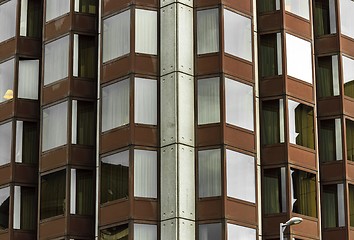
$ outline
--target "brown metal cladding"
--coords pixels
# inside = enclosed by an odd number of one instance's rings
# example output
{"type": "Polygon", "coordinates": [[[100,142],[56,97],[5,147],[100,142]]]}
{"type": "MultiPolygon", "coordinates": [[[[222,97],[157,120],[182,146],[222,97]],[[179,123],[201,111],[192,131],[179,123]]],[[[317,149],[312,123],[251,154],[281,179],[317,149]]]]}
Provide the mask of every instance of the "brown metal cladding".
{"type": "Polygon", "coordinates": [[[5,164],[7,165],[2,165],[0,168],[0,185],[3,185],[9,183],[12,179],[12,169],[11,164],[5,164]]]}
{"type": "Polygon", "coordinates": [[[286,163],[287,159],[287,144],[283,143],[281,143],[277,144],[264,146],[261,147],[261,155],[262,165],[264,166],[271,165],[282,164],[286,163]]]}
{"type": "Polygon", "coordinates": [[[288,32],[294,33],[299,35],[307,39],[311,39],[312,37],[312,29],[310,21],[307,20],[297,16],[289,12],[285,12],[284,21],[284,29],[288,32]]]}
{"type": "Polygon", "coordinates": [[[322,229],[322,240],[326,240],[341,239],[348,239],[347,236],[347,230],[344,228],[330,228],[328,229],[322,229]]]}
{"type": "Polygon", "coordinates": [[[315,53],[316,55],[327,54],[338,52],[340,47],[339,43],[339,39],[338,34],[334,35],[326,35],[319,37],[318,36],[315,40],[314,48],[315,46],[315,53]]]}
{"type": "Polygon", "coordinates": [[[347,37],[343,35],[342,34],[340,41],[341,51],[345,54],[347,54],[351,56],[354,56],[354,39],[347,37]]]}
{"type": "Polygon", "coordinates": [[[38,230],[39,232],[38,233],[40,237],[40,239],[51,239],[62,236],[67,234],[67,230],[66,226],[67,224],[67,220],[68,219],[63,216],[58,216],[56,217],[40,221],[38,230]]]}
{"type": "Polygon", "coordinates": [[[246,61],[228,54],[226,54],[222,56],[223,68],[224,73],[233,76],[237,78],[240,78],[247,81],[251,83],[255,83],[253,71],[253,63],[246,61]]]}
{"type": "Polygon", "coordinates": [[[17,39],[14,38],[10,39],[1,43],[0,44],[0,61],[4,60],[11,57],[11,56],[15,55],[16,51],[16,40],[17,39]]]}
{"type": "Polygon", "coordinates": [[[286,79],[287,83],[286,85],[287,89],[287,94],[294,97],[301,99],[307,102],[312,103],[315,101],[314,96],[314,90],[313,85],[300,80],[298,80],[289,76],[288,75],[286,79]]]}
{"type": "Polygon", "coordinates": [[[277,31],[281,30],[283,25],[282,22],[283,16],[281,11],[276,11],[268,13],[263,13],[258,15],[258,24],[257,26],[260,33],[266,32],[277,31]]]}
{"type": "Polygon", "coordinates": [[[103,0],[102,3],[102,15],[103,17],[111,14],[121,10],[131,5],[143,6],[144,7],[157,8],[159,3],[159,1],[157,0],[119,0],[121,1],[113,0],[103,0]]]}
{"type": "Polygon", "coordinates": [[[64,34],[69,32],[71,29],[71,16],[68,12],[66,15],[62,16],[58,19],[55,19],[45,24],[44,29],[44,34],[43,41],[47,41],[58,37],[64,34]]]}
{"type": "Polygon", "coordinates": [[[334,96],[334,97],[319,99],[317,101],[317,113],[318,117],[322,117],[339,115],[343,113],[343,109],[342,98],[341,96],[334,96]]]}
{"type": "Polygon", "coordinates": [[[280,75],[282,76],[276,76],[267,78],[263,78],[259,81],[260,97],[262,98],[267,97],[278,96],[282,95],[285,91],[285,87],[284,76],[280,75]]]}
{"type": "Polygon", "coordinates": [[[258,213],[257,209],[256,204],[254,204],[235,199],[229,198],[225,201],[225,216],[227,219],[231,219],[236,221],[253,225],[253,226],[258,225],[258,213]]]}
{"type": "Polygon", "coordinates": [[[223,140],[226,145],[234,146],[235,147],[240,148],[253,153],[256,152],[256,146],[255,148],[256,141],[254,132],[237,127],[226,124],[224,128],[224,140],[223,140]]]}
{"type": "Polygon", "coordinates": [[[223,204],[221,197],[215,197],[211,198],[197,199],[196,206],[197,216],[197,220],[199,221],[203,220],[218,219],[224,218],[225,214],[223,204]]]}
{"type": "Polygon", "coordinates": [[[332,162],[322,163],[320,165],[320,174],[321,182],[341,181],[345,179],[345,174],[346,176],[345,169],[345,161],[330,161],[332,162]]]}
{"type": "Polygon", "coordinates": [[[316,151],[308,148],[293,144],[289,144],[288,155],[288,163],[304,167],[312,170],[315,171],[317,170],[316,151]]]}
{"type": "Polygon", "coordinates": [[[218,145],[222,143],[223,141],[223,133],[222,128],[220,122],[219,124],[215,124],[201,125],[197,127],[196,132],[196,146],[200,147],[203,146],[209,146],[218,145]]]}

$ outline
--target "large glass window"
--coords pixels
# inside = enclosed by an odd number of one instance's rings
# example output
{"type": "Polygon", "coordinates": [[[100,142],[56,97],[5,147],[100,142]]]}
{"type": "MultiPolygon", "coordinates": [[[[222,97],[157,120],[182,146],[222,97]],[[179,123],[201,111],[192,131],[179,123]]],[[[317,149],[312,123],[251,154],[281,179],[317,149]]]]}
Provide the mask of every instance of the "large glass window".
{"type": "Polygon", "coordinates": [[[155,151],[139,150],[135,149],[134,152],[134,196],[136,197],[157,198],[157,152],[155,151]]]}
{"type": "Polygon", "coordinates": [[[265,169],[263,177],[263,189],[262,193],[263,199],[263,208],[265,214],[272,214],[277,213],[286,212],[286,197],[287,199],[286,190],[286,171],[284,167],[280,168],[274,169],[265,169]]]}
{"type": "Polygon", "coordinates": [[[13,37],[15,37],[16,31],[16,12],[17,0],[13,0],[2,3],[0,3],[0,42],[2,42],[9,39],[13,37]]]}
{"type": "Polygon", "coordinates": [[[14,189],[14,206],[13,227],[14,229],[31,230],[35,230],[37,226],[37,196],[36,192],[34,188],[27,187],[15,186],[14,189]]]}
{"type": "Polygon", "coordinates": [[[129,79],[126,79],[102,88],[102,131],[104,132],[111,129],[128,124],[129,124],[129,93],[130,86],[129,79]]]}
{"type": "Polygon", "coordinates": [[[135,109],[134,111],[135,121],[133,122],[137,123],[155,125],[157,124],[157,80],[151,79],[135,78],[135,82],[134,105],[135,109]]]}
{"type": "Polygon", "coordinates": [[[222,224],[220,223],[213,223],[209,224],[200,224],[199,227],[199,240],[221,240],[222,238],[222,224]]]}
{"type": "Polygon", "coordinates": [[[354,2],[351,0],[341,0],[340,3],[340,12],[341,28],[341,32],[342,34],[352,38],[354,38],[354,27],[352,17],[352,15],[354,11],[354,2]]]}
{"type": "Polygon", "coordinates": [[[343,159],[342,154],[342,140],[341,119],[333,119],[329,120],[324,120],[320,121],[319,138],[319,145],[320,161],[322,162],[326,162],[338,160],[342,160],[343,159]]]}
{"type": "Polygon", "coordinates": [[[251,19],[243,16],[231,11],[224,9],[224,28],[225,48],[225,52],[235,56],[239,57],[248,61],[252,61],[252,28],[251,19]]]}
{"type": "Polygon", "coordinates": [[[140,9],[136,9],[135,24],[135,52],[140,53],[151,54],[156,55],[157,53],[157,11],[152,11],[140,9]]]}
{"type": "Polygon", "coordinates": [[[232,124],[245,129],[253,131],[254,129],[254,117],[253,104],[254,106],[253,97],[253,87],[249,85],[245,84],[226,78],[225,79],[225,93],[226,115],[226,123],[232,124]]]}
{"type": "Polygon", "coordinates": [[[13,99],[14,79],[14,67],[15,61],[16,60],[12,59],[5,62],[1,63],[0,64],[0,103],[6,101],[13,99]]]}
{"type": "Polygon", "coordinates": [[[329,34],[336,33],[336,19],[335,4],[335,0],[315,0],[314,5],[314,31],[316,36],[326,35],[329,34]]]}
{"type": "Polygon", "coordinates": [[[35,122],[31,122],[17,121],[16,124],[16,149],[15,154],[16,152],[15,160],[17,163],[34,164],[38,163],[38,148],[39,140],[38,136],[37,123],[35,122]]]}
{"type": "Polygon", "coordinates": [[[250,202],[255,203],[255,187],[256,183],[255,168],[255,164],[254,157],[250,156],[237,152],[227,149],[226,152],[226,159],[227,181],[227,196],[239,199],[250,202]]]}
{"type": "Polygon", "coordinates": [[[66,36],[45,45],[45,54],[44,59],[45,57],[44,68],[44,85],[46,85],[65,78],[68,77],[69,53],[69,36],[66,36]]]}
{"type": "Polygon", "coordinates": [[[126,10],[128,11],[123,12],[111,17],[104,20],[103,23],[103,63],[108,61],[119,57],[129,53],[130,51],[130,10],[126,10]]]}
{"type": "Polygon", "coordinates": [[[43,109],[42,116],[43,121],[42,124],[42,151],[46,151],[50,149],[64,145],[67,143],[67,114],[68,102],[64,102],[59,104],[43,109]]]}
{"type": "Polygon", "coordinates": [[[227,223],[227,239],[231,239],[230,240],[235,239],[239,239],[256,240],[257,238],[256,229],[246,227],[238,225],[227,223]]]}
{"type": "Polygon", "coordinates": [[[70,0],[59,0],[61,1],[55,0],[46,0],[46,20],[47,22],[58,17],[70,12],[70,0]]]}
{"type": "Polygon", "coordinates": [[[291,169],[291,195],[293,206],[293,212],[313,217],[317,217],[317,207],[316,203],[317,199],[316,188],[316,175],[304,171],[296,170],[291,169]]]}
{"type": "Polygon", "coordinates": [[[9,228],[9,224],[10,202],[10,187],[5,187],[7,188],[1,188],[0,191],[0,230],[4,230],[9,228]]]}
{"type": "Polygon", "coordinates": [[[284,141],[284,109],[283,98],[278,100],[271,100],[262,102],[262,125],[261,129],[262,139],[262,144],[266,145],[270,144],[283,143],[284,141]]]}
{"type": "Polygon", "coordinates": [[[101,163],[101,203],[105,203],[111,201],[122,198],[127,198],[129,195],[128,187],[129,189],[129,150],[121,152],[102,158],[101,163]]]}
{"type": "Polygon", "coordinates": [[[37,100],[38,99],[39,79],[39,60],[20,60],[19,62],[18,77],[18,98],[21,98],[37,100]]]}
{"type": "Polygon", "coordinates": [[[75,12],[79,12],[86,13],[95,14],[97,10],[96,11],[97,6],[96,6],[98,2],[97,0],[75,0],[75,12]]]}
{"type": "Polygon", "coordinates": [[[288,101],[289,127],[289,142],[295,144],[300,145],[309,148],[314,149],[314,113],[313,108],[295,101],[290,100],[288,101]]]}
{"type": "Polygon", "coordinates": [[[257,9],[259,13],[270,12],[275,11],[280,9],[280,0],[261,0],[257,1],[257,9]]]}
{"type": "Polygon", "coordinates": [[[317,62],[316,74],[317,92],[317,96],[320,98],[339,95],[339,79],[338,62],[338,58],[337,54],[332,56],[318,57],[317,62]]]}
{"type": "Polygon", "coordinates": [[[96,56],[96,44],[95,37],[82,35],[74,34],[74,38],[73,67],[73,76],[76,77],[88,78],[92,78],[96,77],[96,68],[97,70],[96,61],[97,57],[96,56]]]}
{"type": "Polygon", "coordinates": [[[213,78],[203,79],[198,80],[198,124],[204,124],[215,123],[220,122],[220,92],[219,88],[220,84],[220,79],[217,77],[213,78]]]}
{"type": "Polygon", "coordinates": [[[72,103],[72,144],[89,145],[94,145],[96,140],[95,135],[95,125],[96,127],[95,118],[95,106],[94,102],[90,102],[73,100],[72,103]]]}
{"type": "Polygon", "coordinates": [[[41,191],[40,214],[40,218],[43,219],[52,217],[64,214],[67,206],[66,195],[66,174],[65,170],[45,175],[41,177],[41,191]]]}
{"type": "Polygon", "coordinates": [[[37,38],[41,36],[42,24],[41,19],[42,21],[41,3],[40,1],[32,0],[21,0],[21,6],[20,27],[20,36],[37,37],[37,38]]]}
{"type": "Polygon", "coordinates": [[[349,97],[354,98],[354,59],[349,58],[344,56],[342,56],[343,72],[344,91],[344,94],[349,97]]]}
{"type": "Polygon", "coordinates": [[[134,240],[157,240],[157,227],[156,225],[146,224],[139,224],[135,223],[134,226],[134,240]]]}
{"type": "Polygon", "coordinates": [[[259,52],[260,68],[261,75],[262,77],[266,77],[280,75],[282,74],[282,52],[281,33],[274,33],[276,34],[272,34],[260,35],[260,47],[259,52]]]}
{"type": "Polygon", "coordinates": [[[128,240],[129,234],[129,226],[128,224],[124,224],[119,226],[118,226],[101,230],[100,235],[100,240],[128,240]]]}
{"type": "Polygon", "coordinates": [[[11,156],[12,136],[12,122],[7,122],[9,123],[1,124],[0,127],[0,165],[4,165],[10,163],[11,161],[11,156]]]}
{"type": "Polygon", "coordinates": [[[354,185],[349,185],[349,209],[350,225],[352,227],[354,227],[354,185]]]}
{"type": "Polygon", "coordinates": [[[207,10],[197,11],[197,54],[201,54],[217,52],[219,51],[219,9],[209,9],[207,10]]]}
{"type": "Polygon", "coordinates": [[[285,0],[285,10],[289,12],[293,13],[308,20],[309,20],[309,0],[285,0]]]}
{"type": "MultiPolygon", "coordinates": [[[[290,34],[286,33],[286,45],[287,67],[287,73],[288,75],[306,82],[312,84],[312,56],[311,43],[307,41],[294,36],[290,34]]],[[[295,0],[298,1],[300,0],[295,0]]]]}
{"type": "Polygon", "coordinates": [[[94,185],[95,187],[94,181],[93,172],[89,170],[71,169],[71,190],[70,197],[71,195],[70,208],[70,214],[88,215],[92,215],[94,212],[94,185]]]}
{"type": "Polygon", "coordinates": [[[346,142],[347,156],[347,160],[354,161],[354,122],[348,119],[346,119],[346,142]]]}
{"type": "Polygon", "coordinates": [[[344,184],[336,184],[334,185],[324,185],[323,188],[321,201],[322,211],[322,218],[324,228],[341,227],[345,226],[345,222],[344,201],[344,184]]]}
{"type": "Polygon", "coordinates": [[[221,194],[221,149],[213,149],[211,150],[204,150],[198,152],[198,164],[199,172],[198,170],[199,182],[199,197],[201,198],[205,197],[220,196],[221,194]]]}

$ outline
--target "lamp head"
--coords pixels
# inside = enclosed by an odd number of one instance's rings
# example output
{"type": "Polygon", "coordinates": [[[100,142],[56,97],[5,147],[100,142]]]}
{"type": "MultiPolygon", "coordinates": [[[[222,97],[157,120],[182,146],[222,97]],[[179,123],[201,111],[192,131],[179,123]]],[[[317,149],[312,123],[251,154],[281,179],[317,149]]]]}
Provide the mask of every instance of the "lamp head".
{"type": "Polygon", "coordinates": [[[303,220],[302,218],[298,217],[292,217],[291,219],[287,221],[284,225],[288,226],[293,225],[300,224],[303,220]]]}

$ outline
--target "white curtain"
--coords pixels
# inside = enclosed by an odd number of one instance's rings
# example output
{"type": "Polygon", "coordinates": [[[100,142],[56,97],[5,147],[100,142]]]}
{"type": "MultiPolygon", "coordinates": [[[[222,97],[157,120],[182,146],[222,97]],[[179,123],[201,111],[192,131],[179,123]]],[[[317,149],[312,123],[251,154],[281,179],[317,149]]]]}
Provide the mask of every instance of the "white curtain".
{"type": "Polygon", "coordinates": [[[1,4],[0,2],[0,42],[2,42],[13,37],[15,37],[16,31],[16,12],[17,0],[12,0],[1,4]]]}
{"type": "Polygon", "coordinates": [[[129,78],[124,80],[120,81],[111,85],[102,88],[102,132],[124,125],[129,124],[129,78]]]}
{"type": "Polygon", "coordinates": [[[220,122],[220,93],[219,88],[220,82],[218,77],[213,77],[215,78],[211,78],[198,80],[198,124],[204,124],[220,122]]]}
{"type": "Polygon", "coordinates": [[[222,237],[222,224],[220,223],[212,223],[210,224],[200,224],[199,227],[199,240],[214,240],[221,239],[222,237]]]}
{"type": "Polygon", "coordinates": [[[34,99],[34,100],[38,99],[38,95],[39,71],[39,60],[20,60],[19,63],[18,87],[18,98],[34,99]]]}
{"type": "Polygon", "coordinates": [[[245,227],[238,225],[227,223],[227,239],[230,240],[256,240],[257,238],[256,229],[245,227]]]}
{"type": "Polygon", "coordinates": [[[157,11],[152,11],[140,9],[136,9],[135,24],[135,52],[140,53],[151,54],[156,55],[157,53],[157,11]]]}
{"type": "Polygon", "coordinates": [[[42,151],[46,151],[53,148],[63,145],[67,143],[67,114],[68,102],[64,102],[53,106],[43,109],[42,136],[42,151]]]}
{"type": "Polygon", "coordinates": [[[26,36],[27,34],[27,18],[28,4],[28,0],[21,0],[21,7],[20,24],[20,36],[26,36]]]}
{"type": "Polygon", "coordinates": [[[221,149],[213,149],[211,150],[198,151],[199,185],[199,197],[201,198],[205,197],[220,196],[221,194],[221,149]]]}
{"type": "Polygon", "coordinates": [[[114,16],[104,20],[103,23],[103,62],[105,62],[124,55],[130,53],[130,9],[114,16]]]}
{"type": "Polygon", "coordinates": [[[46,0],[46,20],[47,22],[53,19],[70,12],[70,0],[46,0]]]}
{"type": "Polygon", "coordinates": [[[342,149],[342,134],[341,123],[341,119],[339,118],[337,119],[335,119],[335,136],[336,154],[336,160],[343,160],[342,149]]]}
{"type": "Polygon", "coordinates": [[[70,214],[76,214],[76,169],[71,169],[70,184],[70,214]]]}
{"type": "Polygon", "coordinates": [[[52,42],[45,45],[45,50],[44,81],[44,85],[46,85],[62,79],[68,77],[69,45],[69,35],[52,42]]]}
{"type": "Polygon", "coordinates": [[[134,99],[135,108],[134,112],[135,118],[135,123],[140,123],[144,124],[157,125],[157,81],[152,79],[135,78],[135,88],[134,99]]]}
{"type": "Polygon", "coordinates": [[[197,11],[197,54],[201,54],[217,52],[219,51],[219,10],[218,8],[212,9],[197,11]]]}
{"type": "Polygon", "coordinates": [[[333,94],[334,96],[338,96],[340,94],[339,85],[339,74],[338,59],[338,55],[333,55],[332,58],[332,66],[333,84],[333,94]]]}
{"type": "Polygon", "coordinates": [[[12,122],[10,122],[0,125],[0,166],[6,164],[10,163],[11,159],[11,155],[12,135],[12,122]]]}
{"type": "Polygon", "coordinates": [[[143,224],[139,224],[135,223],[134,226],[134,240],[157,240],[157,226],[155,225],[143,224]]]}
{"type": "Polygon", "coordinates": [[[14,67],[15,61],[16,60],[12,59],[7,61],[0,64],[0,103],[9,100],[13,98],[14,75],[14,67]]]}
{"type": "Polygon", "coordinates": [[[134,152],[134,196],[138,197],[157,198],[157,152],[155,151],[139,150],[135,149],[134,152]]]}
{"type": "Polygon", "coordinates": [[[15,152],[16,154],[15,158],[15,162],[20,163],[22,163],[22,158],[23,134],[23,121],[16,121],[16,148],[15,152]]]}

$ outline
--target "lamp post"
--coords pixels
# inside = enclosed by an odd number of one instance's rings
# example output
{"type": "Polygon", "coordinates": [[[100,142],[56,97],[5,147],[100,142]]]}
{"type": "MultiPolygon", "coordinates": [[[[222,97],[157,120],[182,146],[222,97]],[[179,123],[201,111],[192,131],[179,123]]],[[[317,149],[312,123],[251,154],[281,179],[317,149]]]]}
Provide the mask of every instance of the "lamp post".
{"type": "Polygon", "coordinates": [[[299,217],[293,217],[289,220],[284,224],[285,223],[280,223],[280,240],[284,240],[284,236],[283,235],[286,228],[288,226],[299,224],[303,221],[303,219],[299,217]]]}

